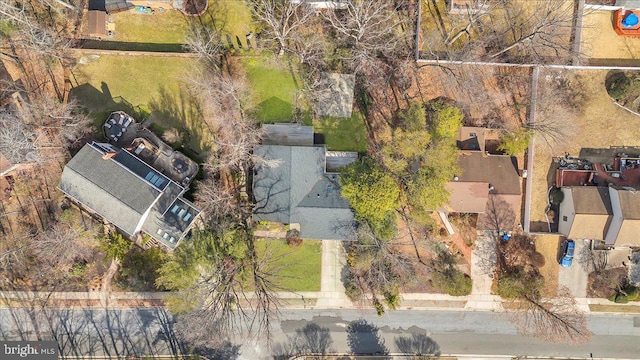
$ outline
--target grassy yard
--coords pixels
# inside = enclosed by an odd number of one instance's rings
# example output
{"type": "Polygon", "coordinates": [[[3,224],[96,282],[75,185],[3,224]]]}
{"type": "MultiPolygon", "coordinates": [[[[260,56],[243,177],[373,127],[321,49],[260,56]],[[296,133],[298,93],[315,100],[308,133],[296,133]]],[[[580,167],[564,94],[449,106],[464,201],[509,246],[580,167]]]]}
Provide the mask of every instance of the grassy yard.
{"type": "Polygon", "coordinates": [[[257,250],[262,254],[269,252],[273,253],[277,260],[275,266],[279,268],[277,282],[284,290],[291,291],[319,291],[321,283],[321,252],[322,250],[321,241],[315,240],[304,240],[300,246],[296,247],[290,247],[284,240],[276,240],[266,239],[256,241],[257,250]]]}
{"type": "Polygon", "coordinates": [[[560,240],[560,237],[556,235],[544,235],[542,236],[536,236],[536,251],[540,252],[545,257],[545,264],[539,269],[541,274],[545,280],[545,287],[543,291],[543,295],[549,297],[555,297],[557,294],[559,265],[557,259],[558,248],[560,240]]]}
{"type": "Polygon", "coordinates": [[[262,123],[290,122],[292,118],[294,97],[296,91],[299,87],[299,80],[293,72],[286,68],[286,64],[277,64],[264,57],[246,57],[242,59],[242,64],[251,85],[255,101],[259,108],[256,113],[257,119],[262,123]]]}
{"type": "Polygon", "coordinates": [[[133,111],[132,107],[140,107],[150,113],[157,125],[162,129],[177,128],[181,130],[185,128],[189,130],[189,147],[198,152],[206,149],[207,139],[202,130],[202,121],[196,105],[181,86],[183,77],[188,75],[188,69],[196,64],[194,59],[167,57],[129,56],[101,56],[86,64],[78,64],[73,70],[74,87],[71,95],[100,121],[104,114],[116,110],[133,111]]]}
{"type": "Polygon", "coordinates": [[[152,15],[148,15],[137,12],[135,9],[118,13],[111,15],[115,23],[115,34],[112,40],[125,42],[146,43],[182,44],[188,31],[189,24],[193,19],[176,10],[157,11],[152,15]]]}
{"type": "Polygon", "coordinates": [[[335,151],[355,151],[361,153],[366,152],[368,142],[366,129],[363,117],[357,112],[353,112],[352,118],[341,118],[323,117],[321,120],[313,120],[314,132],[320,133],[324,135],[324,139],[328,149],[335,151]]]}
{"type": "Polygon", "coordinates": [[[224,35],[222,39],[224,44],[237,48],[239,42],[243,49],[247,47],[246,35],[255,30],[255,26],[251,15],[251,11],[244,0],[210,0],[208,9],[202,18],[209,24],[215,24],[215,27],[224,35]],[[226,35],[230,36],[232,44],[229,44],[226,35]]]}

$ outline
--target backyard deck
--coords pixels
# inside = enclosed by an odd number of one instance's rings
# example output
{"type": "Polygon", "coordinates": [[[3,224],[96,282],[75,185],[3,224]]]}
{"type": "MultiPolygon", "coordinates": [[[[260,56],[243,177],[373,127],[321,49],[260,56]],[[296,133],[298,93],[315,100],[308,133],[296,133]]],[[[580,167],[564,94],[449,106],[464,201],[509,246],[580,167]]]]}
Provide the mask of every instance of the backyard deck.
{"type": "Polygon", "coordinates": [[[180,152],[174,150],[155,134],[137,122],[129,115],[121,111],[117,111],[112,113],[103,126],[105,138],[112,144],[117,147],[126,149],[131,152],[140,159],[177,183],[186,187],[192,182],[199,170],[199,166],[193,161],[180,152]]]}

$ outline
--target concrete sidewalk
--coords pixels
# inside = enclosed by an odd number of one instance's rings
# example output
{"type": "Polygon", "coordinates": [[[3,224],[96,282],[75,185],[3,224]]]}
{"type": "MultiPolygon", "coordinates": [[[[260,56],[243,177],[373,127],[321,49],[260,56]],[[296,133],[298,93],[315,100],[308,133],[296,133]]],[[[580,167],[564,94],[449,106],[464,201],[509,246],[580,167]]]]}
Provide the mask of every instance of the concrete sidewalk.
{"type": "MultiPolygon", "coordinates": [[[[485,311],[498,312],[503,311],[503,301],[498,295],[472,295],[456,297],[443,294],[415,293],[401,294],[402,300],[398,310],[432,310],[485,311]]],[[[100,292],[23,292],[9,291],[0,293],[0,308],[13,307],[35,307],[45,305],[53,307],[78,308],[105,308],[101,300],[104,295],[100,292]]],[[[282,309],[351,309],[368,308],[368,305],[360,306],[353,304],[346,296],[335,291],[319,292],[278,292],[278,296],[283,302],[282,309]]],[[[121,292],[109,294],[107,304],[110,309],[121,308],[160,307],[164,306],[164,298],[170,293],[156,292],[121,292]]],[[[605,299],[591,298],[576,298],[577,306],[586,313],[591,312],[589,305],[599,305],[612,306],[611,311],[599,310],[598,313],[616,313],[615,309],[624,309],[623,313],[634,314],[640,314],[640,303],[632,302],[625,304],[616,304],[605,299]]],[[[253,297],[248,293],[249,298],[253,297]]]]}
{"type": "Polygon", "coordinates": [[[353,308],[352,302],[347,298],[342,280],[342,273],[346,266],[346,255],[341,241],[328,241],[322,241],[322,256],[321,279],[321,293],[317,296],[309,296],[317,298],[317,302],[314,306],[317,308],[353,308]]]}

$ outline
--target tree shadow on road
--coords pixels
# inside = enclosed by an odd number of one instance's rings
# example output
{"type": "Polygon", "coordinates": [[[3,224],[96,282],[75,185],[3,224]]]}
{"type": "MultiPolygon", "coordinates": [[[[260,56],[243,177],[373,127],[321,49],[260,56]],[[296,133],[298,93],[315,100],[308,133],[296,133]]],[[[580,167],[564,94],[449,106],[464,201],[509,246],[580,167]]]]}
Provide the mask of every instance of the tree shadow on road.
{"type": "Polygon", "coordinates": [[[329,328],[322,327],[315,323],[309,323],[302,328],[296,330],[294,335],[289,337],[286,342],[274,344],[272,351],[274,360],[287,359],[294,355],[299,354],[310,353],[317,354],[321,356],[335,351],[332,346],[333,341],[331,337],[329,328]]]}
{"type": "Polygon", "coordinates": [[[240,355],[240,345],[234,344],[228,341],[227,341],[215,348],[206,347],[202,347],[193,349],[192,354],[196,355],[202,358],[212,360],[236,360],[240,355]]]}
{"type": "Polygon", "coordinates": [[[384,345],[384,339],[379,333],[379,328],[363,319],[359,319],[351,322],[347,327],[347,341],[351,354],[362,355],[387,355],[389,352],[388,348],[384,345]]]}
{"type": "Polygon", "coordinates": [[[400,352],[405,354],[426,355],[432,355],[439,356],[441,352],[438,344],[431,338],[423,334],[414,333],[409,336],[401,336],[394,339],[396,346],[400,352]]]}

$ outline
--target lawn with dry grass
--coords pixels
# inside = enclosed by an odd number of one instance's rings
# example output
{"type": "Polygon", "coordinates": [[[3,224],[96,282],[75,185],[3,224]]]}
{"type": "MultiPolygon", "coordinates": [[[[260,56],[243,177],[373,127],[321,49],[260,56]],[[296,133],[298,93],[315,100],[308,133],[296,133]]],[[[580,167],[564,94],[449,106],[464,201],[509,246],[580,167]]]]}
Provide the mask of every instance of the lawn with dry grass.
{"type": "Polygon", "coordinates": [[[589,304],[589,308],[591,312],[608,312],[625,313],[629,313],[640,314],[640,305],[613,305],[593,304],[589,304]]]}
{"type": "Polygon", "coordinates": [[[558,248],[560,240],[560,236],[554,235],[540,235],[536,237],[536,250],[544,256],[545,260],[545,264],[539,268],[539,272],[545,278],[545,287],[542,295],[546,297],[554,297],[557,295],[558,285],[558,277],[559,265],[557,259],[558,248]]]}
{"type": "Polygon", "coordinates": [[[619,36],[614,32],[612,22],[614,11],[607,11],[599,10],[597,11],[587,11],[584,16],[583,20],[582,41],[582,50],[588,58],[617,59],[636,59],[640,58],[640,38],[625,36],[619,36]]]}
{"type": "MultiPolygon", "coordinates": [[[[570,129],[565,135],[562,142],[551,147],[544,141],[538,137],[534,137],[534,167],[532,173],[531,231],[548,231],[545,215],[545,209],[547,205],[547,191],[554,181],[554,173],[551,169],[553,156],[562,156],[566,153],[579,157],[581,149],[588,148],[604,149],[621,146],[640,146],[640,138],[635,131],[630,131],[640,127],[640,118],[615,105],[607,93],[604,84],[608,71],[598,70],[582,70],[563,73],[572,81],[574,89],[581,92],[585,100],[578,111],[570,115],[563,121],[570,124],[570,129]]],[[[543,71],[540,76],[541,82],[553,79],[556,74],[547,74],[543,71]]]]}

